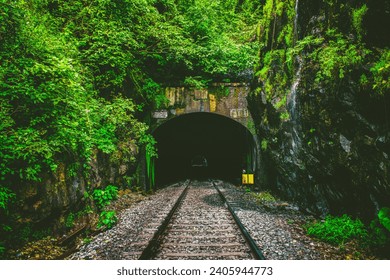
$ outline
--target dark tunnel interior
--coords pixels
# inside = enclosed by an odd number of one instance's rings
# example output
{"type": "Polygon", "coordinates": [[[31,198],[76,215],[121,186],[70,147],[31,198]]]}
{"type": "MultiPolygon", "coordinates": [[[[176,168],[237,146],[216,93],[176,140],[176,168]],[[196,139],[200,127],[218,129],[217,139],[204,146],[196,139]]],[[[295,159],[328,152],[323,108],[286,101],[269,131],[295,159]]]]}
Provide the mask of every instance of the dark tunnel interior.
{"type": "Polygon", "coordinates": [[[196,179],[216,178],[236,182],[240,180],[241,174],[243,169],[247,170],[252,168],[255,161],[254,156],[254,142],[252,134],[241,124],[229,118],[211,113],[193,113],[177,117],[168,121],[157,128],[154,132],[154,136],[157,141],[158,157],[155,163],[155,179],[157,187],[166,184],[189,178],[196,179]]]}

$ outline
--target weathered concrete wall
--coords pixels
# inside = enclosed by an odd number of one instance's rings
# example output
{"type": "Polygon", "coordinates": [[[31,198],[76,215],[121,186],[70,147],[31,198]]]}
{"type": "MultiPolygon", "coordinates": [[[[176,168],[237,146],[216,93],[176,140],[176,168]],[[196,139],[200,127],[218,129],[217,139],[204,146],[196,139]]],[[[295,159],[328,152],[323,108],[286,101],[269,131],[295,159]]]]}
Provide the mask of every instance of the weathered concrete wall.
{"type": "Polygon", "coordinates": [[[251,130],[253,126],[253,121],[248,109],[247,97],[250,90],[249,85],[238,83],[217,83],[219,84],[214,84],[207,89],[197,89],[181,87],[169,87],[165,89],[165,95],[169,101],[166,107],[160,110],[152,112],[152,116],[156,121],[158,125],[172,118],[185,114],[200,112],[209,112],[225,116],[235,120],[251,130]]]}

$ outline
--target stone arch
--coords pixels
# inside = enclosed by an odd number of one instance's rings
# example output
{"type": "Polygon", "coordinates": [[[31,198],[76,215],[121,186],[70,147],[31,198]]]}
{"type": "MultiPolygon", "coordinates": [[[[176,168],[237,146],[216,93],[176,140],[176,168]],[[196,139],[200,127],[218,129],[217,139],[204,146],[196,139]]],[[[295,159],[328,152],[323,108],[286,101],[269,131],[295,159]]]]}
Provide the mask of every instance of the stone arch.
{"type": "Polygon", "coordinates": [[[183,114],[166,119],[158,124],[152,132],[157,141],[157,147],[159,151],[159,157],[155,162],[155,179],[157,186],[161,186],[165,184],[184,179],[202,176],[209,178],[218,178],[237,182],[241,179],[242,170],[255,173],[259,167],[258,142],[256,136],[248,128],[236,119],[214,112],[193,112],[183,114]],[[191,159],[198,155],[201,155],[208,159],[208,167],[203,174],[197,174],[191,166],[191,159]]]}

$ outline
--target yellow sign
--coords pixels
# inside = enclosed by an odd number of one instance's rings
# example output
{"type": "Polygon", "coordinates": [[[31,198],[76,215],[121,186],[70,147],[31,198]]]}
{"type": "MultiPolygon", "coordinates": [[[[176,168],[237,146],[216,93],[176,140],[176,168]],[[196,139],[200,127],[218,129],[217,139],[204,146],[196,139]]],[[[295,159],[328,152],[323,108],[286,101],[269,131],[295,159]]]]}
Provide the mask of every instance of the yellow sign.
{"type": "Polygon", "coordinates": [[[211,94],[209,94],[210,110],[210,112],[215,112],[217,107],[217,103],[216,96],[211,94]]]}
{"type": "Polygon", "coordinates": [[[248,184],[254,184],[254,174],[242,174],[242,183],[243,185],[248,184]]]}

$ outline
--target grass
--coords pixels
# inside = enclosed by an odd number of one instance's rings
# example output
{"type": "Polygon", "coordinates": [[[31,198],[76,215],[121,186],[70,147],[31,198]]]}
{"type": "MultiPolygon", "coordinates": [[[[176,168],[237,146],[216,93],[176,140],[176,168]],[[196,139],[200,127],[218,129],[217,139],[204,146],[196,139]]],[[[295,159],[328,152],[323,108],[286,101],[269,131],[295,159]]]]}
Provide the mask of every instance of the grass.
{"type": "Polygon", "coordinates": [[[316,221],[307,225],[307,233],[311,236],[313,236],[321,240],[334,245],[342,245],[347,242],[354,239],[363,240],[367,238],[369,234],[366,228],[362,222],[358,219],[353,219],[345,214],[340,217],[336,217],[329,215],[322,221],[316,221]]]}
{"type": "Polygon", "coordinates": [[[266,203],[275,202],[276,200],[276,198],[270,193],[266,191],[262,192],[256,193],[251,193],[254,198],[259,202],[262,203],[266,203]]]}

